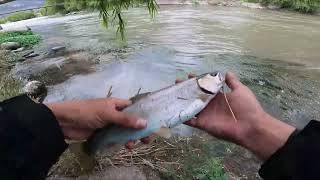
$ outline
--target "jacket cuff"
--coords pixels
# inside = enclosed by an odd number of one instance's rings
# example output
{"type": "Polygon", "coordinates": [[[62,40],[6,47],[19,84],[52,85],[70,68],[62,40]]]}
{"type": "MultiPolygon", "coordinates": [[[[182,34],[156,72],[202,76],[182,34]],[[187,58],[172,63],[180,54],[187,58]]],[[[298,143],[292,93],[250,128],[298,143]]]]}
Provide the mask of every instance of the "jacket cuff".
{"type": "MultiPolygon", "coordinates": [[[[60,126],[54,115],[48,107],[43,104],[39,104],[34,102],[28,97],[25,95],[23,95],[4,101],[0,103],[0,110],[4,112],[15,125],[20,128],[23,134],[32,139],[30,142],[23,142],[28,143],[30,148],[26,148],[26,152],[30,156],[24,158],[22,167],[29,166],[35,166],[32,168],[36,172],[40,171],[45,173],[44,176],[45,176],[47,170],[55,163],[56,163],[61,154],[64,152],[67,147],[67,145],[64,140],[64,136],[60,126]],[[30,163],[35,161],[35,163],[30,163]]],[[[25,148],[21,144],[20,148],[25,148]]],[[[34,172],[29,172],[27,173],[31,174],[34,172]]]]}
{"type": "Polygon", "coordinates": [[[289,138],[283,147],[282,147],[276,152],[262,165],[260,171],[259,169],[259,174],[262,178],[266,180],[270,179],[275,180],[282,179],[296,179],[294,178],[300,179],[296,177],[302,174],[306,175],[308,170],[306,169],[297,169],[297,166],[306,163],[305,161],[308,161],[310,155],[312,157],[312,151],[315,150],[320,149],[320,144],[318,143],[318,139],[320,136],[320,122],[312,120],[302,131],[295,131],[289,138]]]}
{"type": "Polygon", "coordinates": [[[16,119],[21,126],[26,128],[30,132],[42,142],[46,144],[51,144],[54,142],[62,145],[60,146],[64,148],[66,144],[64,140],[64,136],[60,126],[54,115],[50,109],[46,106],[44,104],[36,103],[27,96],[23,95],[24,96],[19,96],[2,102],[1,106],[4,112],[14,119],[16,119]]]}

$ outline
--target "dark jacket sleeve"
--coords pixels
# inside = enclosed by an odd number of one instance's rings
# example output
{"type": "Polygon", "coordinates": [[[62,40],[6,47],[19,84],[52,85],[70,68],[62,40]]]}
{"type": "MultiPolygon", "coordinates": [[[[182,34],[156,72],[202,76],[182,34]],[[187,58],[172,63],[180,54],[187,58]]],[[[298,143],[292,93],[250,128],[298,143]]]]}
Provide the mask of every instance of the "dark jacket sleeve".
{"type": "Polygon", "coordinates": [[[8,180],[13,179],[30,179],[34,180],[41,179],[45,179],[49,169],[56,162],[67,146],[64,140],[64,137],[53,113],[44,105],[35,103],[26,96],[19,96],[0,103],[0,179],[4,179],[8,180]]]}
{"type": "Polygon", "coordinates": [[[311,121],[304,129],[295,135],[290,137],[284,146],[271,156],[262,166],[259,173],[262,178],[266,180],[312,180],[319,179],[320,169],[320,122],[316,121],[311,121]]]}

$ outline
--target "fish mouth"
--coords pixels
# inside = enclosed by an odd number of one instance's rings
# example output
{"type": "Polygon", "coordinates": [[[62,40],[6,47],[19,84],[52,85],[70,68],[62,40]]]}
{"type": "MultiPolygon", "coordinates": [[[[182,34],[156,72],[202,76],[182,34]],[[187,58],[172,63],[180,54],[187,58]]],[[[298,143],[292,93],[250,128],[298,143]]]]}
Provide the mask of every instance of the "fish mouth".
{"type": "Polygon", "coordinates": [[[225,79],[223,74],[219,72],[214,72],[212,73],[207,73],[202,75],[197,78],[197,83],[200,89],[204,92],[212,95],[218,93],[221,88],[225,80],[223,79],[225,79]]]}

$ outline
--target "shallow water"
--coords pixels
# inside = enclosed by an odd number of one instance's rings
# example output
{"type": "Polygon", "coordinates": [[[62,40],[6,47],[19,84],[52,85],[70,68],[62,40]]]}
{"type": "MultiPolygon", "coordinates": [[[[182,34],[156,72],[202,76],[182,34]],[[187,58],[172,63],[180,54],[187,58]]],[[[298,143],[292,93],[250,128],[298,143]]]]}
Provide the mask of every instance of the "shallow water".
{"type": "MultiPolygon", "coordinates": [[[[127,43],[121,43],[115,36],[115,29],[104,30],[96,14],[87,14],[63,17],[44,18],[26,21],[33,30],[41,34],[45,40],[35,50],[42,52],[51,47],[58,45],[67,46],[69,50],[82,50],[97,55],[104,55],[94,66],[97,72],[85,75],[73,76],[63,83],[52,86],[46,101],[50,102],[71,99],[77,99],[99,97],[105,96],[107,90],[112,86],[114,97],[127,98],[133,96],[141,87],[143,92],[155,90],[173,83],[176,78],[183,78],[190,72],[199,74],[210,71],[234,71],[239,74],[241,79],[254,90],[268,111],[276,116],[299,126],[303,126],[310,119],[319,117],[318,109],[320,98],[318,89],[320,85],[319,71],[320,65],[320,25],[319,16],[311,16],[285,12],[253,10],[242,8],[232,8],[201,6],[196,7],[188,6],[163,6],[154,20],[150,20],[146,11],[142,9],[133,9],[126,13],[127,23],[127,43]]],[[[83,67],[77,71],[75,67],[73,74],[81,73],[83,67]]],[[[57,72],[49,77],[54,79],[57,72]]]]}

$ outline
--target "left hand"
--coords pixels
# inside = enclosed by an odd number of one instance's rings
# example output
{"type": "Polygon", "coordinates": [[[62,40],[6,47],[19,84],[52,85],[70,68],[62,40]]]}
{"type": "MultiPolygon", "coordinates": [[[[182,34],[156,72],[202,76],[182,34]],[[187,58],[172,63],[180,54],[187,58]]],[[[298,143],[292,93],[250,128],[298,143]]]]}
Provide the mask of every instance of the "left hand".
{"type": "Polygon", "coordinates": [[[130,105],[131,105],[131,101],[113,98],[103,98],[99,99],[77,101],[71,101],[67,102],[47,104],[48,108],[52,110],[58,121],[62,129],[64,135],[66,139],[75,140],[85,140],[91,136],[96,130],[105,127],[106,125],[115,124],[131,128],[141,129],[146,127],[147,121],[138,117],[134,115],[121,112],[121,110],[130,105]]]}

